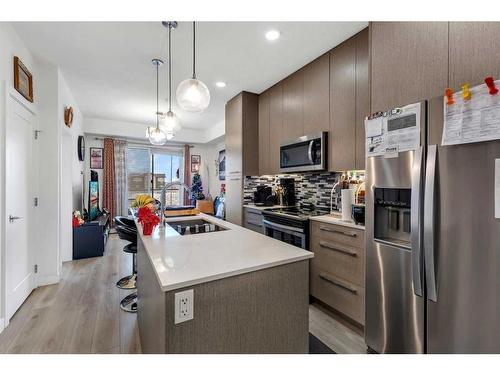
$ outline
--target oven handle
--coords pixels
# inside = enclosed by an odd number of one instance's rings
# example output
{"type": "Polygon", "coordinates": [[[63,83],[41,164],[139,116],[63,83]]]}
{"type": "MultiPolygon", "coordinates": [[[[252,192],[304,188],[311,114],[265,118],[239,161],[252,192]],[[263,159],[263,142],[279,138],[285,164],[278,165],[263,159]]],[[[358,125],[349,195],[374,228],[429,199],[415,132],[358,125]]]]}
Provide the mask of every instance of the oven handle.
{"type": "Polygon", "coordinates": [[[284,230],[289,232],[300,233],[300,235],[304,235],[304,230],[303,229],[294,227],[288,226],[281,224],[274,223],[267,220],[263,220],[262,223],[267,227],[272,228],[270,229],[284,230]]]}
{"type": "Polygon", "coordinates": [[[312,150],[314,142],[314,140],[311,140],[309,144],[308,151],[308,157],[311,165],[314,165],[314,163],[312,155],[312,150]]]}

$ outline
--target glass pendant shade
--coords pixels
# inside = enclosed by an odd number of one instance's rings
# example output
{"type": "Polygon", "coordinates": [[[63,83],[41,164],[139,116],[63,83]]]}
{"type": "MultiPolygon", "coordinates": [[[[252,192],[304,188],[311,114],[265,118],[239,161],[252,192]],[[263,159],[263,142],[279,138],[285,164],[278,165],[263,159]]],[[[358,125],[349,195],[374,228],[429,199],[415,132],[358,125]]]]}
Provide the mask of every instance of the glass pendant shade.
{"type": "Polygon", "coordinates": [[[174,133],[178,132],[181,128],[181,126],[177,117],[172,111],[168,111],[170,112],[167,112],[165,117],[161,120],[160,125],[161,129],[166,133],[174,133]]]}
{"type": "Polygon", "coordinates": [[[149,136],[149,140],[152,145],[159,146],[165,145],[167,139],[167,135],[158,127],[156,127],[152,129],[151,128],[149,136]]]}
{"type": "Polygon", "coordinates": [[[147,127],[146,130],[145,134],[145,138],[149,139],[150,133],[150,127],[147,127]]]}
{"type": "Polygon", "coordinates": [[[202,112],[209,106],[210,102],[210,94],[208,89],[206,85],[201,81],[197,79],[188,79],[181,82],[178,87],[176,93],[177,101],[180,107],[185,110],[191,112],[202,112]]]}
{"type": "Polygon", "coordinates": [[[167,132],[166,133],[166,138],[167,140],[171,140],[173,139],[175,135],[174,132],[169,131],[167,132]]]}

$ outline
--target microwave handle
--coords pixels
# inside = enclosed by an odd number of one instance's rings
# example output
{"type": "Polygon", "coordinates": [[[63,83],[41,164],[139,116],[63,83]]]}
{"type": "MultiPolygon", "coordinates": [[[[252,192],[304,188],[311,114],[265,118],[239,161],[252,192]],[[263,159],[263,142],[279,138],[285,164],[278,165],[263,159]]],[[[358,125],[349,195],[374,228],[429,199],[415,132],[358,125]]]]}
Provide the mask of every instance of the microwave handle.
{"type": "Polygon", "coordinates": [[[311,140],[309,144],[308,151],[308,158],[310,162],[311,165],[315,164],[314,163],[312,155],[312,151],[314,142],[314,140],[311,140]]]}

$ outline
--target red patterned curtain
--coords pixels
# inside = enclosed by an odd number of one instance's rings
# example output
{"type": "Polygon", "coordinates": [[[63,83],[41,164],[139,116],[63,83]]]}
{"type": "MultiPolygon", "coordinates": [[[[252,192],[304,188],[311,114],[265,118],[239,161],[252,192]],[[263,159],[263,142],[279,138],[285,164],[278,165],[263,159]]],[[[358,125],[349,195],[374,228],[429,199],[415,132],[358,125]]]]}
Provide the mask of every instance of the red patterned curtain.
{"type": "MultiPolygon", "coordinates": [[[[184,145],[184,184],[188,186],[191,186],[190,165],[190,149],[189,145],[184,145]]],[[[190,196],[188,192],[184,191],[184,201],[186,205],[192,204],[191,203],[191,201],[190,196]]]]}
{"type": "Polygon", "coordinates": [[[111,218],[111,223],[113,223],[112,217],[113,219],[116,214],[116,196],[115,173],[114,145],[113,139],[105,138],[104,141],[104,149],[103,192],[102,200],[103,202],[103,208],[105,208],[110,212],[111,218]]]}

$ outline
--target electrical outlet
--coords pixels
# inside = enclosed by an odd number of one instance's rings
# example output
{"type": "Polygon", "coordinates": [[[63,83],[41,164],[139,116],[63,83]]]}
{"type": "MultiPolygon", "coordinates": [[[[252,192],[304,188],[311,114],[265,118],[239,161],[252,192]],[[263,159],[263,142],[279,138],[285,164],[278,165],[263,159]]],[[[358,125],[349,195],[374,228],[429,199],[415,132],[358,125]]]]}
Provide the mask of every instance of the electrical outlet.
{"type": "Polygon", "coordinates": [[[190,320],[194,319],[194,290],[190,289],[182,292],[175,293],[175,312],[174,316],[175,324],[181,323],[190,320]]]}

